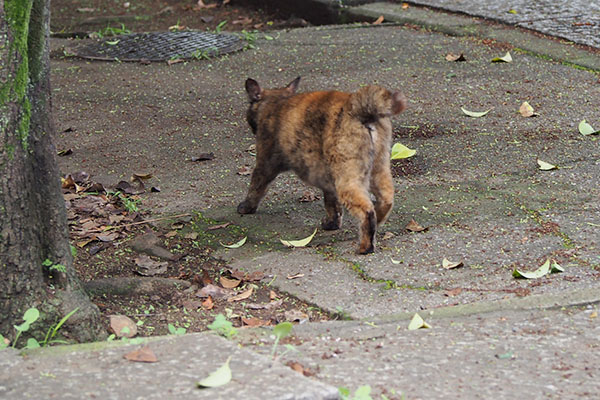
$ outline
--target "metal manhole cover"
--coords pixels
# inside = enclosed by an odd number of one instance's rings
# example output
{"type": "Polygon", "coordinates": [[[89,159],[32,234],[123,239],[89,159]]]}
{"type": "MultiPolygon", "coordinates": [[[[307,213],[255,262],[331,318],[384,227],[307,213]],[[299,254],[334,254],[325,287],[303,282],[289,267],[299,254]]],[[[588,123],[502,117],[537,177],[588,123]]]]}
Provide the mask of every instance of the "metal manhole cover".
{"type": "Polygon", "coordinates": [[[231,34],[217,34],[205,32],[158,32],[156,33],[140,33],[124,35],[104,39],[98,42],[80,46],[72,50],[75,55],[84,58],[99,60],[120,61],[138,61],[142,60],[155,61],[162,61],[179,58],[185,59],[198,58],[204,58],[229,53],[240,50],[244,47],[244,43],[238,36],[231,34]]]}

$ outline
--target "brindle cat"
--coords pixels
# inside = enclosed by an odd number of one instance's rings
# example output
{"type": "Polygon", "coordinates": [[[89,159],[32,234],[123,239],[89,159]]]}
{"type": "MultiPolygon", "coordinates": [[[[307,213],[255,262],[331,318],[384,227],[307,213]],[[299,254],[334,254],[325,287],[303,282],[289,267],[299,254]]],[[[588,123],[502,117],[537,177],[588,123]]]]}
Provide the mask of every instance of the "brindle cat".
{"type": "Polygon", "coordinates": [[[342,225],[343,206],[360,221],[359,253],[366,254],[374,251],[376,226],[385,222],[392,208],[394,191],[390,167],[390,149],[392,138],[391,116],[405,109],[406,101],[403,95],[377,86],[366,86],[354,93],[323,91],[296,94],[300,76],[284,88],[278,89],[262,89],[256,80],[247,79],[245,85],[250,101],[246,119],[256,137],[256,164],[246,199],[238,205],[237,211],[241,214],[250,214],[255,212],[269,185],[279,173],[292,169],[303,181],[322,189],[324,196],[324,204],[327,216],[322,225],[325,230],[336,230],[342,225]],[[375,196],[375,204],[371,201],[370,192],[375,196]]]}

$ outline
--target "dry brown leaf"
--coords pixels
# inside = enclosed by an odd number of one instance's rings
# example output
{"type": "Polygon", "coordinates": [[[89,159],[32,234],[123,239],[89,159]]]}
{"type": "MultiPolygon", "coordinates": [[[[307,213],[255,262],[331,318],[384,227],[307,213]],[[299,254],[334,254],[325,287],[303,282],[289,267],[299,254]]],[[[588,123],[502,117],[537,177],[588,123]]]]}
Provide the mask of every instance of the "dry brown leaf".
{"type": "Polygon", "coordinates": [[[103,234],[97,234],[96,237],[99,240],[103,242],[110,242],[115,240],[119,237],[119,233],[117,232],[111,232],[113,233],[103,234]]]}
{"type": "Polygon", "coordinates": [[[201,288],[195,295],[202,298],[210,296],[215,299],[225,298],[231,295],[232,291],[217,286],[212,284],[208,284],[201,288]]]}
{"type": "Polygon", "coordinates": [[[231,224],[232,223],[228,222],[227,223],[216,225],[211,226],[205,229],[208,231],[210,231],[225,228],[231,224]]]}
{"type": "Polygon", "coordinates": [[[413,219],[411,219],[409,223],[406,225],[406,229],[412,232],[422,232],[428,229],[425,227],[423,227],[419,224],[413,219]]]}
{"type": "Polygon", "coordinates": [[[214,303],[212,297],[209,295],[201,304],[204,309],[209,310],[210,310],[214,307],[214,303]]]}
{"type": "Polygon", "coordinates": [[[238,173],[238,175],[246,176],[251,174],[252,172],[252,168],[247,166],[244,166],[240,167],[237,173],[238,173]]]}
{"type": "Polygon", "coordinates": [[[159,361],[154,353],[147,345],[141,348],[128,353],[123,356],[126,359],[130,361],[139,362],[153,363],[159,361]]]}
{"type": "Polygon", "coordinates": [[[288,361],[285,365],[289,367],[295,371],[307,377],[313,376],[315,372],[313,372],[307,368],[306,368],[301,364],[297,362],[293,361],[288,361]]]}
{"type": "Polygon", "coordinates": [[[519,109],[520,114],[524,117],[528,117],[537,116],[538,114],[534,112],[534,110],[532,106],[527,102],[523,102],[519,109]]]}
{"type": "Polygon", "coordinates": [[[410,5],[407,3],[402,3],[402,9],[408,9],[410,5]]]}
{"type": "Polygon", "coordinates": [[[248,24],[252,23],[252,19],[247,17],[240,17],[240,18],[232,22],[232,24],[236,25],[241,24],[248,24]]]}
{"type": "Polygon", "coordinates": [[[237,279],[232,279],[225,277],[220,277],[220,282],[223,287],[228,289],[232,289],[239,286],[241,282],[241,280],[237,279]]]}
{"type": "Polygon", "coordinates": [[[133,260],[138,267],[136,271],[139,275],[148,276],[152,276],[156,275],[161,274],[167,271],[168,262],[165,261],[161,262],[156,261],[146,255],[141,255],[133,260]]]}
{"type": "Polygon", "coordinates": [[[270,300],[274,300],[278,297],[276,292],[272,290],[270,290],[269,294],[269,298],[270,300]]]}
{"type": "Polygon", "coordinates": [[[245,306],[246,308],[254,310],[269,310],[280,307],[283,303],[283,299],[279,299],[279,300],[270,301],[269,303],[264,303],[260,304],[256,303],[247,303],[245,306]]]}
{"type": "Polygon", "coordinates": [[[446,269],[450,269],[457,268],[463,266],[463,262],[452,262],[445,258],[444,258],[442,262],[442,267],[446,269]]]}
{"type": "Polygon", "coordinates": [[[253,282],[260,281],[265,278],[264,277],[264,273],[260,271],[255,271],[251,273],[242,271],[237,269],[233,270],[230,270],[231,274],[233,278],[248,282],[253,282]]]}
{"type": "Polygon", "coordinates": [[[455,289],[451,289],[444,292],[444,295],[448,297],[453,297],[461,293],[462,292],[462,288],[453,288],[455,289]]]}
{"type": "Polygon", "coordinates": [[[130,338],[134,337],[137,333],[137,327],[135,323],[129,318],[125,316],[121,315],[110,315],[110,327],[112,332],[118,337],[125,337],[130,338]]]}
{"type": "Polygon", "coordinates": [[[378,17],[377,20],[376,20],[371,24],[373,25],[377,25],[381,24],[384,20],[384,16],[382,15],[378,17]]]}
{"type": "Polygon", "coordinates": [[[180,58],[175,58],[177,59],[171,59],[167,60],[167,63],[169,66],[175,64],[184,62],[184,60],[180,58]]]}
{"type": "Polygon", "coordinates": [[[253,294],[253,290],[254,290],[251,286],[250,288],[246,290],[235,296],[231,297],[226,300],[229,302],[234,302],[244,300],[248,298],[253,294]]]}
{"type": "Polygon", "coordinates": [[[466,58],[465,58],[463,53],[457,54],[459,55],[452,53],[448,53],[445,58],[447,61],[454,62],[461,62],[466,61],[466,58]]]}
{"type": "Polygon", "coordinates": [[[305,275],[301,273],[298,273],[294,275],[287,276],[287,279],[290,280],[301,278],[305,276],[305,275]]]}
{"type": "Polygon", "coordinates": [[[134,181],[138,179],[145,180],[149,179],[153,177],[153,175],[149,173],[133,173],[131,180],[134,181]]]}
{"type": "Polygon", "coordinates": [[[271,321],[266,321],[261,319],[252,317],[253,318],[248,318],[242,317],[241,320],[244,325],[252,327],[265,326],[271,325],[271,321]]]}

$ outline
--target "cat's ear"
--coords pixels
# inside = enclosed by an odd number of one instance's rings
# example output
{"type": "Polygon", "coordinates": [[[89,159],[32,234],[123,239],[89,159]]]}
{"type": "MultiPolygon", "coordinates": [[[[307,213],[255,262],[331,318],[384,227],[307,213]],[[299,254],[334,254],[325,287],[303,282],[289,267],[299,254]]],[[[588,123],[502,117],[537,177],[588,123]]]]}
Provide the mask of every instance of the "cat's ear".
{"type": "Polygon", "coordinates": [[[291,82],[286,86],[286,90],[293,94],[294,93],[295,93],[298,87],[301,78],[300,76],[291,82]]]}
{"type": "Polygon", "coordinates": [[[397,91],[392,94],[392,105],[391,110],[392,114],[397,114],[405,110],[407,106],[407,101],[404,95],[400,92],[397,91]]]}
{"type": "Polygon", "coordinates": [[[245,83],[245,87],[249,97],[250,101],[253,102],[259,101],[262,97],[262,90],[260,87],[259,83],[253,79],[249,78],[248,78],[245,83]]]}

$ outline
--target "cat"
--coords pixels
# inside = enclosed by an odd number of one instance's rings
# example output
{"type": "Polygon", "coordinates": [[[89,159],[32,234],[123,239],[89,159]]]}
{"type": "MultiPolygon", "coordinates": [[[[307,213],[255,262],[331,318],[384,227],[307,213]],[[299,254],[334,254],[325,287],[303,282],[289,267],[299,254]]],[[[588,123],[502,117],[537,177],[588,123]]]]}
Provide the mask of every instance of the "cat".
{"type": "Polygon", "coordinates": [[[391,92],[379,86],[366,86],[353,93],[334,91],[320,91],[295,94],[300,81],[299,76],[284,88],[272,89],[263,89],[256,80],[248,78],[244,84],[250,101],[246,119],[256,137],[256,162],[247,196],[236,208],[239,214],[251,214],[255,212],[269,185],[281,171],[293,170],[304,182],[322,189],[326,216],[321,227],[326,230],[340,229],[344,206],[359,222],[359,254],[372,253],[375,249],[375,235],[377,226],[386,221],[393,207],[394,189],[390,166],[390,150],[392,139],[392,128],[390,117],[406,109],[406,98],[399,92],[391,92]],[[375,204],[371,199],[371,192],[375,199],[375,204]]]}

